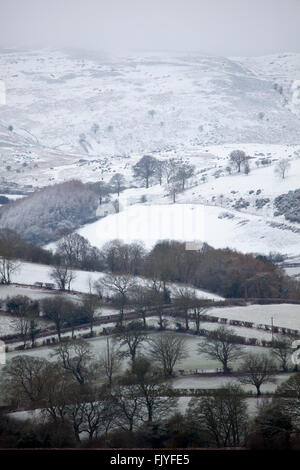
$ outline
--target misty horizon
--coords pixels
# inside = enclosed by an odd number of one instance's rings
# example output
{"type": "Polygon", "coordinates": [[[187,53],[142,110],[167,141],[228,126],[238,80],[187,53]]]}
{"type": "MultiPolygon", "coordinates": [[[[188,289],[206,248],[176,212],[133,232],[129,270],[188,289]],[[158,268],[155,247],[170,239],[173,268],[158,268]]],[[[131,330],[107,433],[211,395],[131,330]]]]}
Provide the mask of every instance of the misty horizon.
{"type": "Polygon", "coordinates": [[[300,53],[300,39],[298,29],[298,21],[300,17],[300,3],[296,0],[251,0],[213,0],[209,2],[201,0],[174,0],[154,1],[142,0],[111,1],[79,0],[59,2],[58,0],[26,0],[11,0],[8,5],[1,0],[0,5],[0,49],[70,49],[112,55],[138,54],[151,52],[164,53],[193,53],[210,56],[259,56],[280,53],[300,53]]]}

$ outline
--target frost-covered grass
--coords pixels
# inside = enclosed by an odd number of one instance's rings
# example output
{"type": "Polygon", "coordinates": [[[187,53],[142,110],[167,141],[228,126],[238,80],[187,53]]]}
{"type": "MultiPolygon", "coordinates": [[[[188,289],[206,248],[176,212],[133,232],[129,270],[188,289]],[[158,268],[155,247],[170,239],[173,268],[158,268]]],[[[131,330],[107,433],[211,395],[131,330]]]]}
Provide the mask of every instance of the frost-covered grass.
{"type": "MultiPolygon", "coordinates": [[[[173,379],[172,382],[174,388],[209,389],[220,388],[225,386],[229,384],[238,384],[247,392],[251,391],[255,393],[257,391],[253,385],[246,384],[241,384],[237,377],[223,376],[220,373],[218,376],[208,377],[199,376],[191,377],[181,377],[173,379]]],[[[274,382],[267,382],[261,385],[261,392],[265,393],[270,392],[274,392],[279,385],[283,382],[287,380],[292,374],[286,373],[288,374],[279,374],[274,377],[274,382]]]]}
{"type": "MultiPolygon", "coordinates": [[[[246,338],[256,338],[259,340],[264,340],[271,341],[272,335],[270,331],[264,331],[258,330],[254,328],[249,328],[229,325],[230,328],[234,330],[237,335],[242,336],[246,338]]],[[[164,318],[167,322],[168,329],[172,329],[176,330],[177,328],[176,324],[179,323],[183,326],[185,322],[183,318],[174,318],[166,316],[164,318]]],[[[205,330],[212,331],[220,327],[220,323],[202,322],[200,324],[200,328],[205,330]]],[[[153,316],[147,318],[147,325],[158,327],[158,317],[153,316]]],[[[190,332],[192,333],[196,329],[194,322],[190,320],[189,323],[190,332]]]]}
{"type": "MultiPolygon", "coordinates": [[[[0,337],[12,334],[18,334],[19,332],[16,321],[16,317],[15,317],[11,315],[2,314],[1,312],[0,317],[0,337]]],[[[44,326],[44,327],[50,324],[50,322],[40,318],[39,317],[36,321],[39,326],[44,326]]],[[[13,345],[15,346],[23,344],[22,342],[18,342],[13,345]]]]}
{"type": "MultiPolygon", "coordinates": [[[[198,354],[198,345],[206,339],[180,333],[180,337],[185,337],[186,341],[187,357],[183,359],[180,363],[176,364],[175,370],[183,369],[186,370],[192,370],[201,369],[215,372],[217,368],[220,368],[220,364],[217,361],[209,359],[203,354],[198,354]]],[[[7,358],[9,358],[20,354],[31,355],[50,359],[55,347],[44,346],[33,350],[17,351],[12,351],[7,354],[7,358]]],[[[87,339],[87,340],[91,347],[93,354],[98,357],[105,352],[107,337],[102,336],[87,339]]],[[[254,346],[242,346],[241,349],[246,352],[251,352],[268,353],[265,348],[254,346]]],[[[145,342],[139,351],[147,357],[149,353],[149,345],[145,342]]],[[[239,361],[232,364],[234,368],[238,367],[239,361]]],[[[159,333],[151,333],[151,335],[155,335],[159,333]]],[[[125,368],[127,363],[123,364],[125,368]]]]}
{"type": "Polygon", "coordinates": [[[3,336],[7,335],[12,334],[15,332],[15,329],[13,321],[13,317],[8,315],[0,314],[0,337],[3,336]]]}
{"type": "Polygon", "coordinates": [[[26,287],[15,285],[0,285],[0,301],[6,299],[7,297],[20,296],[26,296],[33,300],[40,300],[46,297],[53,295],[57,295],[57,292],[44,289],[34,288],[30,286],[26,287]]]}

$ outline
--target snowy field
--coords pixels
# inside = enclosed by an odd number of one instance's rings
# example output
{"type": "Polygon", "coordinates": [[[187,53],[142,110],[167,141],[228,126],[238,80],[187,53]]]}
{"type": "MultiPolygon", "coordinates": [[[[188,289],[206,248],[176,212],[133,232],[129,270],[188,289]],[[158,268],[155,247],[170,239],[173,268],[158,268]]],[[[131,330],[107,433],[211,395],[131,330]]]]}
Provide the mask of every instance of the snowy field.
{"type": "MultiPolygon", "coordinates": [[[[10,315],[6,315],[1,313],[0,316],[0,337],[12,334],[15,334],[19,332],[18,326],[17,326],[16,322],[16,318],[10,315]]],[[[42,326],[46,326],[50,324],[51,323],[38,317],[37,321],[38,325],[42,327],[42,326]]],[[[13,345],[15,346],[23,344],[22,342],[18,342],[13,345]]]]}
{"type": "MultiPolygon", "coordinates": [[[[187,372],[193,373],[196,369],[200,371],[215,372],[220,368],[220,364],[213,360],[207,359],[203,354],[199,355],[197,351],[197,346],[203,339],[197,338],[185,334],[188,356],[175,366],[175,371],[183,369],[187,372]]],[[[224,377],[221,375],[211,377],[195,376],[179,377],[172,379],[172,385],[176,388],[218,388],[230,383],[240,383],[236,378],[224,377]]],[[[93,338],[88,340],[95,358],[100,358],[106,349],[107,337],[93,338]]],[[[31,356],[54,360],[53,353],[55,348],[51,347],[43,347],[38,349],[22,351],[21,354],[31,356]]],[[[288,379],[291,374],[277,374],[274,382],[262,385],[261,391],[265,392],[272,392],[284,381],[288,379]]],[[[254,398],[247,399],[248,410],[251,416],[256,414],[257,410],[257,405],[262,401],[254,398]]],[[[185,411],[191,398],[187,397],[180,397],[178,401],[178,410],[182,412],[185,411]]],[[[268,354],[268,350],[258,347],[242,347],[242,352],[262,352],[268,354]]],[[[5,358],[8,360],[20,354],[20,351],[8,352],[5,358]]],[[[242,385],[245,391],[251,391],[255,392],[254,388],[249,385],[242,385]]],[[[148,345],[144,344],[141,348],[142,353],[147,356],[148,345]]],[[[123,372],[129,364],[128,359],[123,362],[123,372]]],[[[232,364],[235,369],[239,366],[239,361],[232,364]]],[[[21,413],[20,417],[24,416],[21,413]]]]}
{"type": "MultiPolygon", "coordinates": [[[[18,270],[12,276],[12,282],[22,284],[33,285],[35,282],[52,283],[54,282],[50,275],[53,267],[34,263],[25,262],[21,262],[18,270]]],[[[100,273],[89,272],[74,270],[75,278],[71,285],[71,288],[79,292],[88,293],[89,291],[90,281],[93,285],[93,283],[98,280],[101,275],[100,273]]]]}
{"type": "MultiPolygon", "coordinates": [[[[213,177],[216,168],[209,172],[206,183],[200,183],[200,174],[192,179],[184,193],[177,195],[177,204],[172,204],[164,186],[155,185],[147,189],[139,188],[125,190],[120,196],[120,213],[111,215],[77,230],[80,234],[89,240],[91,244],[100,248],[106,241],[119,238],[127,242],[142,240],[147,248],[151,248],[159,239],[173,239],[181,241],[204,241],[216,248],[228,247],[242,251],[267,254],[271,251],[279,252],[287,256],[298,256],[300,243],[300,227],[285,220],[284,216],[274,217],[274,199],[279,195],[299,187],[300,169],[300,159],[291,159],[291,168],[287,177],[283,181],[274,172],[274,164],[265,168],[252,165],[252,171],[248,176],[241,174],[227,175],[224,169],[228,162],[224,154],[223,165],[219,165],[221,175],[217,178],[213,177]],[[234,207],[241,198],[249,205],[237,211],[234,207]],[[259,209],[256,204],[257,200],[269,200],[259,209]],[[146,197],[146,203],[140,204],[141,195],[146,197]]],[[[199,172],[201,158],[196,167],[199,172]]],[[[48,246],[54,249],[55,243],[48,246]]]]}
{"type": "MultiPolygon", "coordinates": [[[[40,300],[47,297],[54,295],[65,295],[63,294],[49,290],[30,287],[24,287],[16,285],[0,285],[0,300],[4,301],[7,297],[18,296],[26,296],[33,300],[40,300]]],[[[74,299],[78,298],[69,294],[65,294],[74,299]]]]}
{"type": "MultiPolygon", "coordinates": [[[[242,327],[233,326],[231,327],[237,335],[243,336],[246,338],[255,338],[259,341],[264,340],[271,341],[272,337],[270,332],[244,328],[242,327]]],[[[0,318],[0,335],[10,334],[14,333],[13,316],[3,315],[0,318]]],[[[104,329],[115,327],[115,322],[108,321],[100,325],[94,325],[93,330],[94,334],[99,335],[103,333],[104,329]]],[[[184,321],[180,318],[175,319],[171,317],[165,316],[163,317],[166,322],[168,330],[177,330],[177,323],[184,323],[184,321]]],[[[96,312],[96,316],[100,317],[104,315],[114,315],[118,314],[118,311],[107,307],[102,308],[96,312]]],[[[220,323],[201,322],[201,328],[211,331],[219,327],[220,323]]],[[[50,339],[57,336],[54,330],[52,333],[36,340],[36,345],[40,347],[46,339],[50,339]]],[[[146,319],[147,325],[157,328],[159,324],[157,316],[153,316],[146,319]]],[[[88,326],[79,330],[79,335],[90,334],[90,327],[88,326]]],[[[22,344],[20,341],[14,343],[8,348],[14,348],[22,344]]],[[[195,328],[193,322],[189,321],[191,334],[195,328]]],[[[63,337],[70,337],[71,333],[69,332],[65,332],[60,335],[63,337]]],[[[78,330],[75,329],[75,335],[77,335],[78,330]]],[[[198,337],[199,341],[203,339],[198,337]]],[[[125,321],[124,324],[129,323],[125,321]]],[[[50,321],[48,324],[52,324],[50,321]]],[[[189,338],[193,338],[190,335],[189,338]]],[[[99,340],[102,338],[96,338],[99,340]]]]}
{"type": "MultiPolygon", "coordinates": [[[[195,371],[196,369],[214,372],[219,368],[220,370],[220,365],[216,360],[207,359],[205,355],[198,353],[198,346],[202,341],[206,341],[202,338],[180,334],[180,337],[186,337],[186,347],[188,356],[181,361],[180,363],[176,364],[175,371],[182,369],[189,371],[190,370],[195,371]]],[[[107,337],[101,336],[87,339],[87,340],[91,347],[93,353],[95,357],[100,357],[106,349],[106,345],[107,337]]],[[[50,360],[54,349],[53,347],[46,346],[35,349],[22,351],[21,354],[26,355],[46,358],[50,360]]],[[[256,346],[242,346],[241,350],[245,352],[251,352],[268,353],[269,351],[264,348],[256,346]]],[[[147,357],[149,346],[145,342],[139,351],[147,357]]],[[[20,351],[12,351],[7,354],[7,360],[20,354],[20,351]]],[[[232,364],[235,369],[239,366],[239,361],[232,364]]],[[[126,367],[129,362],[125,361],[123,366],[126,367]]],[[[150,333],[155,335],[158,333],[150,333]]]]}
{"type": "MultiPolygon", "coordinates": [[[[247,410],[250,419],[255,417],[258,413],[260,405],[261,407],[266,401],[270,400],[263,397],[261,398],[252,397],[250,398],[246,398],[247,410]]],[[[179,397],[178,402],[177,408],[181,413],[185,413],[192,398],[188,397],[179,397]]],[[[22,418],[22,412],[20,412],[20,418],[22,418]]]]}
{"type": "MultiPolygon", "coordinates": [[[[220,388],[225,386],[229,384],[236,384],[241,385],[244,391],[249,392],[256,392],[255,386],[247,384],[248,385],[241,384],[237,377],[228,377],[230,376],[223,377],[221,373],[219,376],[209,377],[182,377],[173,379],[172,382],[174,388],[178,389],[183,388],[200,389],[209,389],[220,388]]],[[[274,392],[279,385],[283,382],[287,380],[292,374],[286,373],[288,374],[279,374],[274,377],[274,382],[269,382],[262,384],[261,391],[265,393],[270,392],[274,392]]]]}
{"type": "MultiPolygon", "coordinates": [[[[46,282],[53,283],[53,280],[50,275],[53,267],[34,263],[20,262],[18,270],[12,275],[12,282],[20,284],[30,285],[32,286],[36,282],[46,282]]],[[[84,271],[78,270],[72,270],[76,278],[72,281],[71,288],[72,290],[83,293],[89,293],[90,291],[95,292],[94,287],[94,283],[105,277],[105,273],[84,271]]],[[[195,293],[198,298],[204,298],[218,300],[222,300],[222,297],[212,293],[199,289],[195,289],[190,286],[186,286],[182,284],[171,283],[167,284],[171,291],[171,295],[175,293],[178,287],[186,287],[195,293]]],[[[138,285],[151,286],[151,281],[140,277],[133,277],[138,285]]],[[[6,292],[10,292],[10,295],[18,295],[13,293],[16,287],[10,286],[3,290],[3,294],[1,297],[1,291],[2,287],[0,285],[0,298],[4,297],[6,292]]],[[[54,293],[50,291],[33,290],[30,293],[35,292],[42,297],[54,293]]],[[[104,295],[110,295],[111,291],[103,289],[104,295]]],[[[23,292],[27,291],[26,287],[23,292]]],[[[24,294],[25,295],[31,296],[28,294],[24,294]]]]}
{"type": "MultiPolygon", "coordinates": [[[[230,324],[230,328],[234,330],[237,335],[242,336],[246,338],[255,338],[260,341],[262,340],[271,341],[272,335],[270,331],[264,331],[258,330],[254,328],[248,328],[237,326],[231,326],[230,324]]],[[[176,324],[181,323],[182,327],[185,323],[185,320],[182,318],[175,318],[164,316],[164,318],[167,322],[167,327],[175,330],[177,329],[176,324]]],[[[220,323],[202,322],[200,324],[200,328],[205,330],[212,331],[220,327],[220,323]]],[[[153,316],[147,318],[147,324],[153,326],[158,326],[158,317],[153,316]]],[[[195,326],[194,322],[190,320],[189,323],[189,327],[191,331],[195,330],[195,326]]]]}
{"type": "Polygon", "coordinates": [[[300,235],[289,231],[283,233],[280,229],[269,226],[263,218],[249,214],[245,215],[231,210],[197,204],[155,205],[145,205],[137,204],[117,214],[113,214],[78,230],[78,233],[88,239],[91,244],[100,248],[105,242],[118,238],[128,243],[138,240],[142,241],[147,248],[151,248],[158,240],[167,239],[172,239],[180,241],[197,241],[206,242],[215,248],[234,248],[245,253],[252,252],[268,254],[271,250],[291,254],[298,253],[299,249],[300,235]]]}
{"type": "MultiPolygon", "coordinates": [[[[273,317],[273,325],[276,326],[300,330],[300,305],[292,304],[273,304],[268,305],[250,305],[243,307],[227,307],[213,308],[208,311],[207,314],[230,319],[253,322],[256,324],[264,324],[271,325],[273,317]]],[[[247,330],[250,332],[253,330],[249,329],[247,330]]]]}

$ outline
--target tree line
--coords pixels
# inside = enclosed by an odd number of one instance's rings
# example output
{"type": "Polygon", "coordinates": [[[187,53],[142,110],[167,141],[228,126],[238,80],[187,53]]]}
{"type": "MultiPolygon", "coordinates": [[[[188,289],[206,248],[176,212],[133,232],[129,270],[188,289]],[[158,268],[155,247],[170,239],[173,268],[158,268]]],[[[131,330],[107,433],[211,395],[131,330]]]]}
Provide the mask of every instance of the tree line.
{"type": "Polygon", "coordinates": [[[204,243],[201,249],[187,251],[185,243],[171,240],[158,241],[151,250],[147,251],[141,242],[125,243],[120,240],[113,240],[106,243],[101,250],[92,246],[86,239],[79,234],[67,231],[58,242],[56,252],[53,254],[43,249],[34,247],[21,239],[16,233],[3,228],[0,232],[0,283],[9,284],[15,267],[14,260],[18,257],[25,260],[44,262],[53,266],[52,276],[59,288],[63,290],[69,288],[75,273],[71,273],[75,269],[105,272],[115,275],[132,276],[141,276],[151,280],[157,287],[161,286],[167,299],[167,282],[175,282],[189,284],[197,288],[205,289],[228,298],[266,298],[299,299],[300,295],[299,282],[288,277],[284,272],[273,260],[273,255],[267,256],[248,254],[244,254],[228,248],[222,249],[215,249],[204,243]]]}
{"type": "MultiPolygon", "coordinates": [[[[167,377],[172,377],[165,358],[172,358],[171,367],[186,355],[184,340],[175,334],[154,335],[148,339],[141,328],[131,324],[130,328],[121,328],[116,332],[114,341],[107,339],[106,346],[100,357],[96,358],[89,344],[83,340],[62,341],[54,352],[52,360],[31,356],[18,356],[10,360],[4,368],[1,390],[2,399],[12,408],[38,409],[39,419],[23,421],[18,421],[0,412],[0,447],[98,447],[103,448],[124,447],[171,448],[184,447],[209,447],[213,448],[232,447],[283,449],[299,448],[299,399],[300,373],[296,373],[278,387],[272,400],[262,401],[257,414],[253,419],[248,413],[245,393],[238,383],[230,383],[208,395],[199,396],[190,400],[185,412],[178,412],[178,400],[167,377]],[[149,345],[148,358],[140,353],[146,340],[149,345]],[[130,360],[129,364],[123,361],[127,356],[130,360]]],[[[241,366],[241,382],[255,386],[259,392],[260,386],[270,380],[274,373],[272,361],[269,357],[256,354],[246,354],[241,366]]]]}

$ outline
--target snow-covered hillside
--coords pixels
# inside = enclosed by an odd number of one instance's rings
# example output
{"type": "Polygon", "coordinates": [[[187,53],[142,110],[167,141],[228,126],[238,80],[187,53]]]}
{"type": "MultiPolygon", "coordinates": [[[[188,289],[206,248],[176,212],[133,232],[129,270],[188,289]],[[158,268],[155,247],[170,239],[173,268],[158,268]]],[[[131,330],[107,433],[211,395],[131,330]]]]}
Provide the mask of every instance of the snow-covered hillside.
{"type": "Polygon", "coordinates": [[[192,54],[145,54],[140,56],[106,57],[89,53],[49,50],[28,51],[20,50],[4,50],[0,55],[0,77],[5,81],[7,93],[6,102],[0,109],[0,140],[2,164],[1,174],[11,181],[11,171],[18,179],[31,173],[31,184],[43,183],[44,171],[54,168],[47,175],[47,180],[57,179],[70,163],[86,166],[90,165],[89,170],[101,175],[110,170],[110,157],[119,157],[119,164],[126,165],[126,157],[143,153],[175,150],[182,153],[210,145],[232,143],[296,143],[300,142],[298,84],[300,77],[300,54],[277,55],[266,58],[251,59],[217,57],[192,54]]]}
{"type": "Polygon", "coordinates": [[[25,190],[75,178],[87,181],[107,181],[118,171],[125,177],[127,189],[120,196],[120,213],[79,229],[97,247],[111,238],[142,239],[148,247],[161,238],[205,241],[216,247],[228,246],[242,251],[266,253],[277,251],[290,256],[299,255],[300,237],[298,225],[287,222],[283,216],[274,217],[274,199],[279,195],[299,187],[300,175],[300,139],[298,91],[300,76],[300,54],[284,54],[255,58],[227,58],[186,54],[145,54],[140,56],[110,57],[71,51],[41,50],[37,51],[5,50],[0,56],[0,74],[6,85],[7,95],[6,104],[0,107],[0,185],[12,192],[16,185],[25,190]],[[181,158],[196,166],[195,177],[188,182],[186,192],[177,195],[177,205],[173,206],[166,187],[153,184],[147,191],[133,178],[132,167],[147,152],[162,160],[172,157],[181,158]],[[229,152],[238,148],[244,150],[250,158],[250,175],[226,173],[229,152]],[[284,181],[274,174],[276,160],[287,157],[292,165],[284,181]],[[144,195],[146,203],[139,204],[144,195]]]}
{"type": "MultiPolygon", "coordinates": [[[[51,270],[54,269],[50,266],[34,263],[24,262],[20,262],[17,271],[12,274],[12,282],[24,285],[33,286],[35,282],[49,283],[53,283],[53,279],[51,277],[51,270]]],[[[71,285],[71,289],[78,292],[83,293],[95,292],[94,285],[95,283],[105,276],[105,273],[97,272],[92,272],[80,270],[73,270],[74,279],[71,285]]],[[[37,289],[31,289],[26,292],[26,288],[21,291],[21,294],[19,287],[13,286],[8,286],[0,285],[0,300],[3,299],[9,295],[26,295],[32,298],[42,298],[56,291],[48,291],[45,289],[40,289],[39,294],[37,289]]],[[[195,293],[198,298],[203,298],[215,300],[223,300],[223,297],[200,289],[196,289],[190,286],[185,286],[195,293]]],[[[144,286],[149,285],[150,287],[152,283],[150,280],[136,276],[135,279],[136,283],[144,286]]],[[[183,284],[167,283],[171,296],[176,293],[177,288],[183,286],[183,284]]],[[[103,289],[104,295],[111,295],[111,291],[107,288],[107,290],[103,289]]]]}
{"type": "Polygon", "coordinates": [[[119,199],[120,213],[110,215],[80,229],[79,233],[85,237],[94,245],[100,247],[108,240],[120,238],[128,242],[141,239],[149,249],[159,239],[174,239],[182,241],[204,241],[216,248],[228,247],[245,252],[263,253],[278,252],[288,256],[298,256],[300,248],[300,226],[285,219],[284,215],[276,215],[275,198],[281,194],[299,188],[300,174],[300,160],[298,156],[298,147],[288,148],[272,145],[267,146],[263,156],[255,146],[247,145],[241,147],[249,154],[253,156],[250,160],[251,172],[247,175],[235,172],[228,174],[225,169],[228,164],[228,154],[234,147],[228,146],[211,148],[206,159],[194,156],[186,157],[196,168],[196,175],[189,180],[185,191],[177,195],[174,205],[165,185],[154,185],[147,189],[142,187],[129,189],[122,192],[119,199]],[[287,158],[291,164],[285,179],[280,178],[274,171],[279,158],[287,158]],[[273,155],[268,165],[260,164],[261,160],[273,155]],[[214,158],[212,152],[220,151],[218,158],[214,158]],[[145,202],[140,203],[142,196],[145,202]],[[205,180],[200,179],[205,175],[205,180]]]}
{"type": "Polygon", "coordinates": [[[245,215],[235,211],[226,211],[219,207],[192,204],[156,205],[146,205],[136,204],[118,214],[114,214],[86,226],[78,231],[95,246],[101,247],[105,242],[114,239],[120,239],[130,242],[137,240],[143,241],[148,248],[152,248],[156,241],[163,239],[173,239],[183,241],[205,241],[215,248],[221,248],[230,247],[246,253],[253,252],[267,254],[272,251],[290,254],[299,252],[300,240],[300,235],[289,231],[284,232],[280,229],[269,226],[263,218],[252,215],[245,215]]]}

